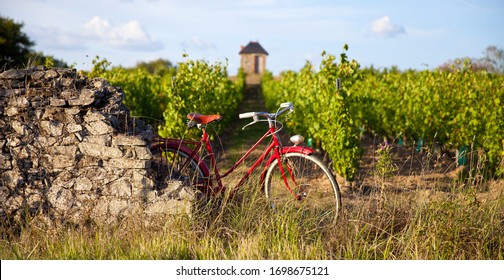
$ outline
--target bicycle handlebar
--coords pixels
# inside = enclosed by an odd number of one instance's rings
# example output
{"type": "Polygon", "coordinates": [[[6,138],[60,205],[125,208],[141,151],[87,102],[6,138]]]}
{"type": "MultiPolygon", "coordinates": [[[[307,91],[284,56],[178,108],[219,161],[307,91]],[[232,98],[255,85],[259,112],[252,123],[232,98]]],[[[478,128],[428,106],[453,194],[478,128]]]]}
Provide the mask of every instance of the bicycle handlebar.
{"type": "Polygon", "coordinates": [[[243,113],[239,114],[239,117],[240,119],[249,118],[256,116],[256,112],[246,112],[248,113],[243,113]]]}
{"type": "Polygon", "coordinates": [[[269,119],[273,119],[280,115],[289,110],[293,112],[293,104],[290,102],[285,102],[280,104],[280,106],[279,110],[275,113],[259,112],[250,112],[238,114],[240,119],[249,118],[254,118],[255,121],[257,116],[261,116],[265,117],[269,119]],[[280,110],[280,108],[283,108],[283,109],[280,110]]]}
{"type": "Polygon", "coordinates": [[[276,116],[283,114],[284,112],[289,110],[290,112],[294,111],[293,107],[293,103],[291,102],[285,102],[280,104],[280,108],[284,108],[283,110],[277,111],[276,116]]]}

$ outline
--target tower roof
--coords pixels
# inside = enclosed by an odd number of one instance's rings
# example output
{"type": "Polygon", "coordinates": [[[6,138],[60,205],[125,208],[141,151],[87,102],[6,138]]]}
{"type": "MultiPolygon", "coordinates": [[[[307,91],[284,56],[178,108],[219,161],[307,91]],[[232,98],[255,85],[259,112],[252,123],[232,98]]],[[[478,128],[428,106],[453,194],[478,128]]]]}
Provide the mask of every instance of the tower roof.
{"type": "Polygon", "coordinates": [[[268,55],[268,54],[261,45],[257,42],[251,41],[247,46],[243,47],[239,53],[240,54],[250,54],[255,53],[264,54],[268,55]]]}

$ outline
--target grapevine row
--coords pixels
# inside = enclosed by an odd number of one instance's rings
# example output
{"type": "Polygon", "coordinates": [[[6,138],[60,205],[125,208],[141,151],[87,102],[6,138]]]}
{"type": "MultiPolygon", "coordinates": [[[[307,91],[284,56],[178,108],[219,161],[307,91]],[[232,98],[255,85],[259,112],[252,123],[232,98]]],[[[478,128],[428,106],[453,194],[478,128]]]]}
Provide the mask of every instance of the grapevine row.
{"type": "Polygon", "coordinates": [[[291,131],[314,138],[319,144],[331,157],[336,172],[352,180],[357,172],[360,154],[359,129],[356,123],[350,114],[350,107],[352,100],[350,89],[355,80],[355,76],[358,75],[358,64],[355,60],[349,61],[345,53],[340,54],[340,63],[336,64],[336,57],[323,53],[323,60],[317,72],[309,62],[298,74],[292,71],[283,72],[278,80],[274,79],[271,74],[264,75],[262,83],[262,89],[267,108],[275,108],[280,102],[293,101],[297,114],[292,114],[286,124],[291,131]],[[336,78],[341,78],[342,84],[339,91],[336,87],[336,78]]]}
{"type": "Polygon", "coordinates": [[[357,61],[349,61],[345,53],[341,54],[340,60],[337,64],[334,56],[323,53],[323,60],[318,70],[308,62],[299,72],[287,71],[282,73],[278,79],[274,79],[270,73],[263,77],[263,94],[269,109],[286,100],[292,100],[300,113],[296,114],[287,125],[293,132],[302,133],[317,140],[333,160],[335,172],[350,178],[356,173],[361,154],[359,148],[359,135],[362,130],[390,138],[404,137],[415,140],[421,139],[426,142],[435,142],[445,148],[471,147],[479,152],[482,160],[491,171],[503,172],[504,144],[504,76],[482,72],[472,72],[469,67],[450,72],[433,70],[427,71],[378,71],[371,69],[360,70],[357,61]],[[336,78],[342,79],[342,89],[336,90],[336,78]]]}
{"type": "Polygon", "coordinates": [[[447,149],[453,148],[470,147],[474,150],[479,150],[483,160],[493,169],[500,169],[504,155],[504,76],[482,72],[472,72],[469,67],[452,72],[433,70],[396,72],[376,72],[370,71],[363,73],[363,77],[353,85],[352,91],[357,95],[360,102],[354,103],[351,110],[360,125],[366,129],[375,133],[393,138],[398,137],[404,137],[415,140],[421,139],[426,142],[435,143],[447,149]]]}

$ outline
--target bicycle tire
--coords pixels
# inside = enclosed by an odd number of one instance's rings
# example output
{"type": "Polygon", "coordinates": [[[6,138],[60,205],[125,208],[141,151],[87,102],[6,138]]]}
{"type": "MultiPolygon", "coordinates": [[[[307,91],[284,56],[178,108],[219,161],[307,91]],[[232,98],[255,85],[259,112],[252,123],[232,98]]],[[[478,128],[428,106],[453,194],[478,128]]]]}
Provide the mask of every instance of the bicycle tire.
{"type": "Polygon", "coordinates": [[[282,156],[282,164],[290,189],[301,198],[297,201],[294,195],[287,189],[281,175],[277,160],[272,162],[267,171],[265,178],[265,194],[272,206],[276,211],[303,210],[304,215],[308,215],[317,219],[323,223],[331,223],[335,221],[341,209],[341,196],[338,184],[333,174],[323,162],[315,156],[298,153],[287,153],[282,156]],[[287,168],[287,166],[292,170],[293,180],[287,168]]]}
{"type": "Polygon", "coordinates": [[[182,183],[182,184],[199,188],[202,185],[204,185],[205,178],[209,178],[208,169],[205,163],[194,157],[191,159],[189,154],[180,149],[160,145],[152,150],[151,151],[152,154],[151,169],[156,172],[157,188],[160,190],[168,187],[171,181],[177,181],[182,183]],[[184,167],[182,167],[187,160],[190,162],[184,167]]]}

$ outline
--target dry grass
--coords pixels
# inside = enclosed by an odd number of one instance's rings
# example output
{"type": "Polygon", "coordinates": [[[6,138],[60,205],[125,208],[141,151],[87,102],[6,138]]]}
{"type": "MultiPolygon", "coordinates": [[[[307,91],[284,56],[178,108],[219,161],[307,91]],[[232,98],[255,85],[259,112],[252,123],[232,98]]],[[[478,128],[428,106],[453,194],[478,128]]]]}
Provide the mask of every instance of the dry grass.
{"type": "Polygon", "coordinates": [[[43,228],[27,225],[19,235],[10,235],[4,232],[0,245],[0,259],[7,259],[504,259],[504,184],[500,181],[488,182],[490,191],[480,192],[462,190],[449,192],[429,189],[399,192],[393,191],[378,191],[365,194],[353,193],[344,198],[345,208],[336,225],[321,225],[315,220],[305,216],[302,212],[286,213],[277,213],[271,210],[263,195],[253,185],[247,185],[234,198],[224,197],[213,198],[205,205],[195,206],[193,216],[177,216],[165,221],[155,228],[148,228],[126,221],[123,226],[112,228],[68,228],[49,232],[43,228]]]}

